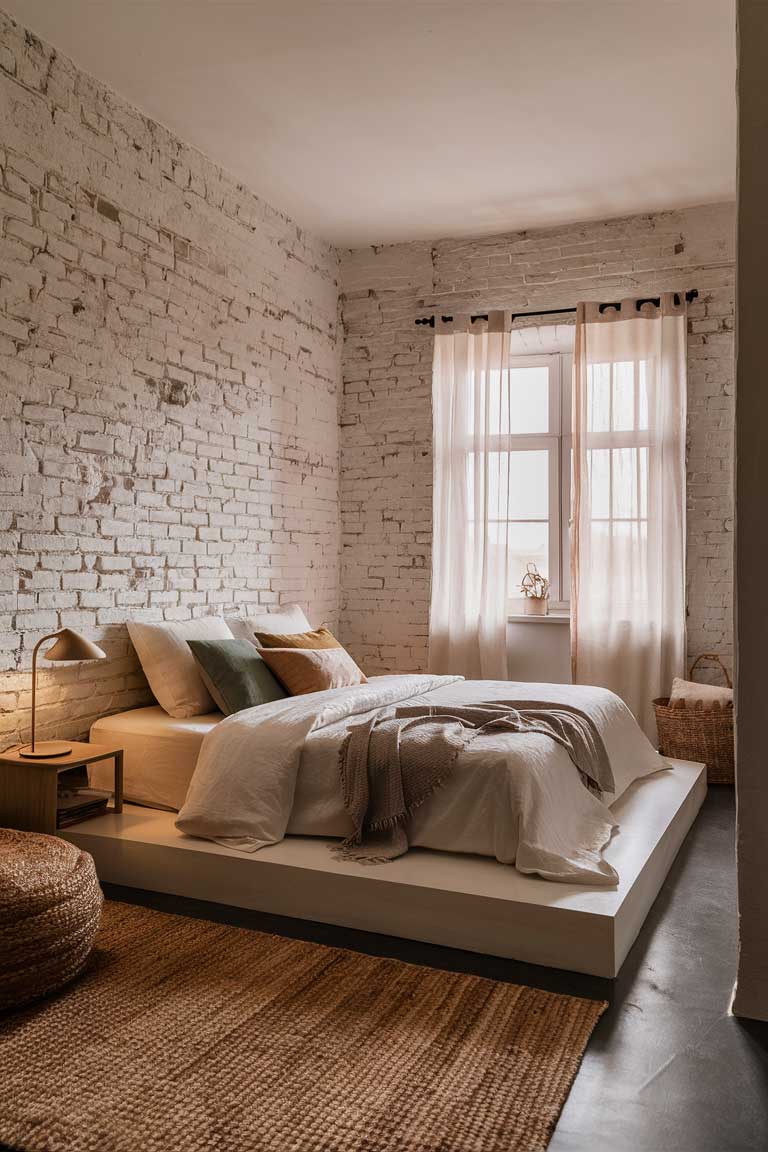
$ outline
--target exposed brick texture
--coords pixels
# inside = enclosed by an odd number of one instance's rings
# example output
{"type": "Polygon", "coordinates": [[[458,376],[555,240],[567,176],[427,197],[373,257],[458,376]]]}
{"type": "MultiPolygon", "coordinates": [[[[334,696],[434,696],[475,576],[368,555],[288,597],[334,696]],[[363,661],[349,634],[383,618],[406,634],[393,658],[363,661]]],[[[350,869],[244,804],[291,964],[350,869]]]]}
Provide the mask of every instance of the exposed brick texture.
{"type": "Polygon", "coordinates": [[[339,256],[196,152],[0,13],[0,580],[0,749],[28,737],[31,647],[42,634],[68,624],[101,642],[110,658],[101,664],[46,669],[40,677],[41,735],[84,735],[92,718],[151,700],[125,631],[125,618],[177,619],[299,599],[314,621],[336,621],[343,587],[342,637],[370,672],[425,667],[431,556],[431,331],[412,323],[419,313],[496,308],[527,310],[696,286],[702,295],[689,311],[689,650],[731,654],[733,206],[724,205],[481,239],[395,245],[343,253],[344,393],[340,414],[339,256]],[[339,421],[342,441],[341,503],[339,499],[339,421]]]}
{"type": "Polygon", "coordinates": [[[317,622],[337,616],[339,536],[338,477],[339,334],[337,256],[209,161],[0,14],[0,166],[0,708],[0,748],[29,737],[30,652],[38,637],[65,624],[84,631],[104,645],[110,659],[97,665],[51,667],[41,677],[41,734],[81,735],[93,717],[151,700],[126,636],[125,618],[177,619],[299,599],[317,622]]]}
{"type": "Polygon", "coordinates": [[[345,332],[342,419],[343,636],[368,672],[423,669],[426,663],[431,554],[431,380],[432,330],[413,325],[418,315],[504,308],[523,311],[572,306],[577,300],[601,300],[696,287],[701,294],[689,310],[688,398],[688,652],[717,651],[732,664],[732,506],[734,206],[714,206],[485,238],[367,248],[342,254],[342,313],[345,332]]]}

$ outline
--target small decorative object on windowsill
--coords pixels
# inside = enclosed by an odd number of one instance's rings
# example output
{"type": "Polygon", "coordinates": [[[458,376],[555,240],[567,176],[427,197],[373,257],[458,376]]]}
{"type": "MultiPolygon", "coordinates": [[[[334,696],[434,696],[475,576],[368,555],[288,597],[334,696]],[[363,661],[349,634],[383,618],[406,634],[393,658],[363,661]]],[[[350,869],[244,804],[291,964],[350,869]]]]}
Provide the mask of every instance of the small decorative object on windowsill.
{"type": "Polygon", "coordinates": [[[732,699],[716,699],[710,686],[703,685],[700,699],[693,683],[694,674],[701,661],[710,660],[719,664],[728,689],[732,688],[731,679],[720,657],[715,654],[703,654],[694,661],[689,673],[689,682],[675,681],[672,698],[663,697],[653,701],[661,754],[672,758],[706,763],[708,784],[734,784],[734,712],[732,699]]]}
{"type": "Polygon", "coordinates": [[[525,595],[525,613],[529,615],[537,615],[544,616],[548,615],[549,580],[539,573],[535,563],[528,563],[526,573],[520,586],[520,590],[525,595]]]}
{"type": "Polygon", "coordinates": [[[56,639],[56,643],[45,654],[45,659],[55,661],[81,662],[107,658],[105,652],[98,646],[70,628],[64,628],[59,631],[42,637],[34,647],[32,659],[31,744],[18,749],[18,754],[25,758],[47,758],[67,755],[72,749],[71,743],[64,741],[35,741],[36,714],[36,684],[38,652],[42,644],[51,639],[56,639]]]}

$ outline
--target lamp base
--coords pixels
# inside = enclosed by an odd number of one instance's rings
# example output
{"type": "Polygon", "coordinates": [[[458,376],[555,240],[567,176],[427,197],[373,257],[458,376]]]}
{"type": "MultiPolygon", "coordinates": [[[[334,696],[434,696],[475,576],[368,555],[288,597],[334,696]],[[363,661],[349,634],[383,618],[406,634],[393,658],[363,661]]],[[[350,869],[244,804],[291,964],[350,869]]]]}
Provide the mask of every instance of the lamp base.
{"type": "Polygon", "coordinates": [[[31,745],[26,746],[18,750],[18,755],[25,758],[53,758],[65,755],[71,752],[72,748],[70,744],[64,741],[53,740],[55,741],[36,741],[33,751],[31,745]]]}

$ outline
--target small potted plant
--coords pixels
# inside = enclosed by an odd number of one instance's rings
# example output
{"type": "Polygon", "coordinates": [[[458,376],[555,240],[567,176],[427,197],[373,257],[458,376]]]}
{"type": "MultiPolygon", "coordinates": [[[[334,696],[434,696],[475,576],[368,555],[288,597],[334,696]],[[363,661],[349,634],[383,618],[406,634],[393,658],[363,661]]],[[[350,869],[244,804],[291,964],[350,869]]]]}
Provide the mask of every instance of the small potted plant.
{"type": "Polygon", "coordinates": [[[526,573],[520,587],[525,597],[525,614],[542,615],[548,615],[549,580],[539,573],[535,563],[528,563],[526,573]]]}

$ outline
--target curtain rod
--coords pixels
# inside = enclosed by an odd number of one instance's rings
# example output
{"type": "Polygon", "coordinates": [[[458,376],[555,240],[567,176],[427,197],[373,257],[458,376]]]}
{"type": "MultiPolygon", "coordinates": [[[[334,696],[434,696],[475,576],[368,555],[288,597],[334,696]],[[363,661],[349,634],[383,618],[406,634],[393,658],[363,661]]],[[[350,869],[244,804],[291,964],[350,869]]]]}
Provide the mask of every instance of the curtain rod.
{"type": "MultiPolygon", "coordinates": [[[[576,313],[576,307],[563,308],[516,313],[511,313],[509,322],[513,322],[517,319],[532,316],[544,316],[576,313]]],[[[653,297],[638,299],[636,303],[637,310],[647,303],[652,303],[655,307],[660,307],[660,297],[653,297]]],[[[414,321],[416,325],[424,325],[434,328],[436,320],[435,314],[427,317],[418,318],[414,321]]],[[[610,308],[621,309],[621,302],[608,302],[599,304],[599,312],[601,313],[610,308]]],[[[685,292],[685,299],[689,304],[698,297],[698,290],[693,289],[685,292]]],[[[488,313],[471,315],[470,322],[488,321],[488,313]]],[[[444,324],[453,321],[453,315],[441,315],[440,319],[444,324]]],[[[680,304],[680,293],[674,293],[676,306],[680,304]]]]}

